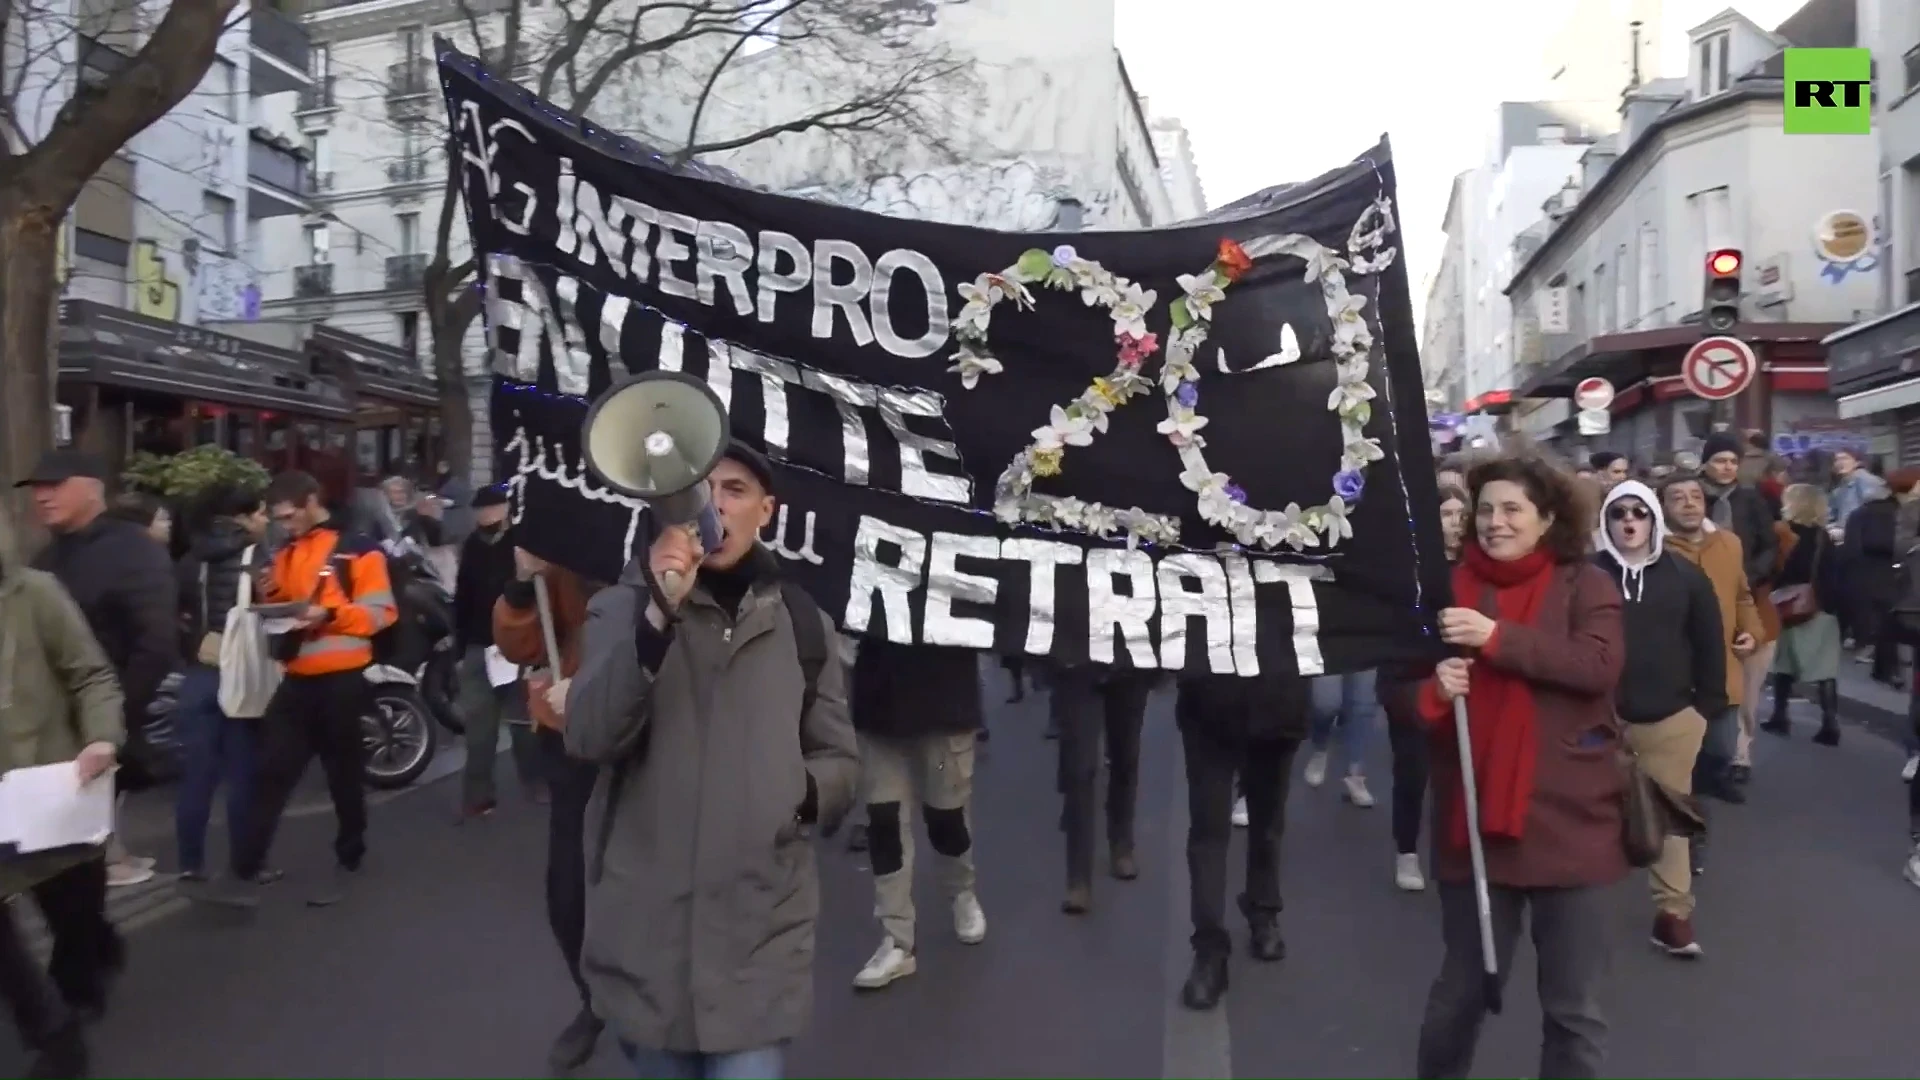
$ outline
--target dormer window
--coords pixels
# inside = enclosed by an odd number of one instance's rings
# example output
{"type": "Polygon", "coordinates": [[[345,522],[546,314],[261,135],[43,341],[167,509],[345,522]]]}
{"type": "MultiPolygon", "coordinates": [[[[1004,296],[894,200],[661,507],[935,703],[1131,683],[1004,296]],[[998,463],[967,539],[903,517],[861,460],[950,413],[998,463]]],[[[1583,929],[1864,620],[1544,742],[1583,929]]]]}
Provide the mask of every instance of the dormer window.
{"type": "Polygon", "coordinates": [[[1699,39],[1696,46],[1698,71],[1697,77],[1698,97],[1705,98],[1727,90],[1730,86],[1730,33],[1722,31],[1699,39]]]}

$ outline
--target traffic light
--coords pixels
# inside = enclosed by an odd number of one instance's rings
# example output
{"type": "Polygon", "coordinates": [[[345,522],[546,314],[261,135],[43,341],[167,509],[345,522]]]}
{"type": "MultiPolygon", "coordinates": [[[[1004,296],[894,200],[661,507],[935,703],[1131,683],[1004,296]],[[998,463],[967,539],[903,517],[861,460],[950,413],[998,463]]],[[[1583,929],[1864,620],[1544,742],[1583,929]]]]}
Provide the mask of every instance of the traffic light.
{"type": "Polygon", "coordinates": [[[1707,328],[1716,333],[1725,333],[1733,330],[1740,320],[1741,276],[1744,258],[1738,249],[1719,249],[1707,255],[1703,307],[1703,321],[1707,328]]]}

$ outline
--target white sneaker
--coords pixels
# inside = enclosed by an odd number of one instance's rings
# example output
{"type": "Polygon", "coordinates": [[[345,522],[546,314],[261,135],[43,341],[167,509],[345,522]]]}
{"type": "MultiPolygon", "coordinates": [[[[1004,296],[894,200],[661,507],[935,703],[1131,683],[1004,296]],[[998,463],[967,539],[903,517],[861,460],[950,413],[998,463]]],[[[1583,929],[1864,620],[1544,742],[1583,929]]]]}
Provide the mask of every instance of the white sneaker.
{"type": "Polygon", "coordinates": [[[1317,788],[1323,785],[1326,777],[1328,761],[1328,754],[1324,751],[1316,751],[1310,756],[1303,773],[1303,780],[1309,787],[1317,788]]]}
{"type": "Polygon", "coordinates": [[[109,864],[107,870],[108,886],[113,887],[124,887],[142,884],[155,878],[155,871],[132,862],[109,864]]]}
{"type": "Polygon", "coordinates": [[[1376,803],[1368,788],[1364,774],[1351,773],[1344,777],[1345,799],[1358,808],[1372,808],[1376,803]]]}
{"type": "Polygon", "coordinates": [[[969,890],[957,896],[953,902],[954,927],[958,939],[965,944],[977,944],[984,940],[987,930],[987,924],[983,909],[975,893],[969,890]]]}
{"type": "Polygon", "coordinates": [[[1246,800],[1244,796],[1238,796],[1235,801],[1232,812],[1232,824],[1236,827],[1245,828],[1249,826],[1250,819],[1246,800]]]}
{"type": "Polygon", "coordinates": [[[1920,845],[1916,845],[1910,857],[1904,865],[1903,875],[1908,882],[1920,888],[1920,845]]]}
{"type": "Polygon", "coordinates": [[[857,989],[873,990],[882,988],[899,979],[912,974],[917,970],[917,962],[913,954],[901,948],[889,937],[884,939],[874,955],[855,977],[854,984],[857,989]]]}
{"type": "Polygon", "coordinates": [[[1920,752],[1909,756],[1904,764],[1901,774],[1902,780],[1906,782],[1915,781],[1916,773],[1920,773],[1920,752]]]}
{"type": "Polygon", "coordinates": [[[1394,880],[1397,887],[1402,890],[1413,892],[1424,890],[1426,883],[1421,867],[1418,854],[1409,853],[1396,855],[1394,880]]]}

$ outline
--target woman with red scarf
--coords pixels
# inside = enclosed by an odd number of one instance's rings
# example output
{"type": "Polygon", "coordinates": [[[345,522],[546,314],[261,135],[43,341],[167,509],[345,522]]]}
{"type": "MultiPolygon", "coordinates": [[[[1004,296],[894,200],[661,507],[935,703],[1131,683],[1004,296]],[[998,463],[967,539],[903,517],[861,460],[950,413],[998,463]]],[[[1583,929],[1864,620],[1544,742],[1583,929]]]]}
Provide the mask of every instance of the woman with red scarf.
{"type": "Polygon", "coordinates": [[[1508,976],[1526,912],[1536,953],[1544,1035],[1538,1076],[1546,1080],[1601,1076],[1607,1028],[1597,999],[1608,964],[1607,889],[1629,871],[1622,844],[1620,734],[1611,701],[1624,658],[1621,592],[1586,556],[1593,511],[1571,477],[1541,459],[1505,457],[1477,464],[1468,476],[1475,523],[1453,576],[1454,603],[1440,615],[1441,638],[1462,655],[1443,661],[1421,690],[1420,711],[1433,730],[1434,873],[1439,885],[1445,958],[1428,1000],[1417,1053],[1420,1078],[1468,1076],[1486,1003],[1460,762],[1453,726],[1453,700],[1465,697],[1492,909],[1492,929],[1501,977],[1508,976]]]}

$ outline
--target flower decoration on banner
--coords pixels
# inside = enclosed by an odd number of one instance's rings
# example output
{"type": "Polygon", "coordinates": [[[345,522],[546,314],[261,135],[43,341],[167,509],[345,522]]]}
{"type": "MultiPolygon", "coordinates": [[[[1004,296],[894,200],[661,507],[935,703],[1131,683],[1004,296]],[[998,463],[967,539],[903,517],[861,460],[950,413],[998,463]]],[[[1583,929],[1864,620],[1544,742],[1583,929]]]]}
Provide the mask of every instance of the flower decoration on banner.
{"type": "MultiPolygon", "coordinates": [[[[1108,430],[1110,413],[1133,398],[1160,389],[1169,411],[1157,428],[1180,455],[1182,484],[1195,493],[1201,518],[1231,533],[1240,544],[1272,550],[1330,547],[1354,535],[1347,515],[1364,495],[1367,467],[1385,456],[1379,439],[1365,436],[1375,392],[1367,381],[1373,338],[1362,312],[1367,298],[1348,292],[1345,273],[1374,274],[1390,266],[1396,252],[1385,243],[1394,226],[1389,200],[1380,198],[1355,223],[1345,257],[1300,234],[1262,236],[1244,244],[1222,238],[1211,266],[1199,273],[1176,278],[1181,293],[1167,306],[1171,328],[1156,377],[1141,369],[1163,345],[1144,323],[1159,297],[1063,245],[1050,252],[1030,249],[1012,266],[959,287],[965,305],[952,322],[959,345],[950,369],[968,390],[1004,367],[987,346],[992,310],[1007,299],[1026,310],[1036,303],[1030,286],[1079,291],[1084,305],[1106,308],[1114,323],[1116,366],[1073,400],[1051,408],[1047,422],[997,481],[994,512],[1002,520],[1081,530],[1105,537],[1123,534],[1132,542],[1170,544],[1180,539],[1177,518],[1031,491],[1035,480],[1060,474],[1068,449],[1087,446],[1108,430]],[[1282,254],[1303,260],[1305,282],[1318,283],[1334,330],[1329,346],[1338,382],[1326,405],[1341,425],[1342,457],[1326,502],[1266,511],[1247,505],[1247,493],[1227,474],[1213,471],[1204,456],[1206,417],[1199,412],[1199,373],[1193,358],[1209,335],[1213,309],[1258,260],[1282,254]]],[[[1287,350],[1289,327],[1280,353],[1268,360],[1284,363],[1298,358],[1298,344],[1287,350]]]]}

